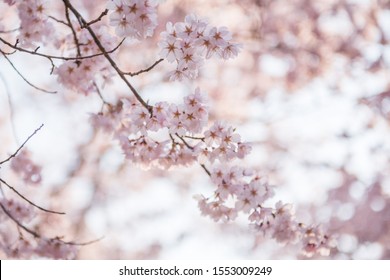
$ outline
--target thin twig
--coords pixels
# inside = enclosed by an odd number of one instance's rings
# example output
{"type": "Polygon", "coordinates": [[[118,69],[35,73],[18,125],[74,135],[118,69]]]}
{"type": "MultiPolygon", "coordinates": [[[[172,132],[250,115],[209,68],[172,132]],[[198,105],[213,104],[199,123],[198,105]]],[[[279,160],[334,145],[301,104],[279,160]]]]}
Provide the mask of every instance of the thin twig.
{"type": "Polygon", "coordinates": [[[103,236],[101,237],[90,241],[78,243],[76,242],[68,242],[60,240],[58,240],[65,244],[69,245],[78,246],[84,246],[99,242],[100,241],[106,237],[103,236]]]}
{"type": "Polygon", "coordinates": [[[94,20],[90,21],[91,22],[86,23],[86,26],[89,26],[97,22],[101,21],[102,18],[106,15],[107,15],[107,14],[109,10],[107,9],[105,9],[100,15],[99,17],[94,20]]]}
{"type": "Polygon", "coordinates": [[[51,19],[52,19],[57,22],[67,26],[68,28],[69,26],[69,24],[62,20],[60,20],[52,16],[47,16],[51,19]]]}
{"type": "Polygon", "coordinates": [[[39,127],[29,136],[15,152],[6,159],[0,162],[0,165],[5,164],[3,163],[7,162],[17,155],[18,153],[32,137],[45,125],[43,124],[41,124],[40,127],[39,127]]]}
{"type": "Polygon", "coordinates": [[[0,34],[5,34],[12,33],[16,31],[20,30],[20,28],[16,28],[11,30],[6,30],[0,31],[0,34]]]}
{"type": "Polygon", "coordinates": [[[185,147],[186,145],[189,149],[194,150],[194,149],[195,148],[190,145],[189,144],[184,138],[177,133],[175,134],[185,145],[185,147]]]}
{"type": "Polygon", "coordinates": [[[71,30],[73,36],[74,42],[76,46],[77,52],[77,57],[80,57],[81,55],[80,46],[75,29],[74,28],[70,19],[69,12],[69,11],[68,7],[65,7],[65,14],[68,24],[68,25],[71,30]]]}
{"type": "Polygon", "coordinates": [[[0,178],[0,182],[7,186],[10,189],[14,192],[20,197],[27,202],[33,206],[39,209],[44,212],[55,214],[59,214],[61,215],[65,214],[64,212],[60,212],[47,209],[44,208],[34,203],[28,199],[5,181],[4,180],[0,178]]]}
{"type": "Polygon", "coordinates": [[[14,65],[10,59],[8,58],[6,54],[4,54],[1,50],[1,52],[6,60],[7,60],[12,67],[17,73],[27,84],[36,89],[43,92],[52,94],[56,94],[58,92],[56,91],[49,91],[36,86],[27,80],[21,73],[14,65]]]}
{"type": "Polygon", "coordinates": [[[200,165],[207,174],[210,178],[211,177],[211,173],[207,167],[203,164],[200,164],[200,165]]]}
{"type": "Polygon", "coordinates": [[[16,53],[16,50],[14,50],[11,52],[7,52],[3,50],[0,49],[0,53],[1,52],[6,55],[12,55],[16,53]]]}
{"type": "Polygon", "coordinates": [[[94,80],[93,82],[93,86],[94,84],[97,93],[101,100],[102,100],[104,106],[105,105],[111,105],[110,103],[105,100],[98,86],[94,80]]]}
{"type": "Polygon", "coordinates": [[[185,138],[196,140],[199,140],[203,142],[205,141],[205,137],[201,137],[189,136],[187,135],[182,137],[185,138]]]}
{"type": "Polygon", "coordinates": [[[160,58],[162,59],[157,60],[154,64],[147,68],[134,73],[130,72],[125,73],[123,74],[128,75],[132,77],[149,71],[151,70],[165,59],[160,58]]]}
{"type": "MultiPolygon", "coordinates": [[[[7,45],[8,46],[16,50],[34,55],[40,56],[49,59],[55,59],[68,61],[71,60],[79,60],[91,58],[104,55],[104,53],[102,52],[95,54],[77,57],[73,57],[59,56],[46,54],[32,51],[22,48],[17,46],[17,44],[14,45],[5,40],[0,37],[0,41],[7,45]]],[[[108,53],[112,53],[116,51],[122,44],[124,42],[125,38],[121,40],[121,41],[116,47],[106,52],[108,53]]]]}

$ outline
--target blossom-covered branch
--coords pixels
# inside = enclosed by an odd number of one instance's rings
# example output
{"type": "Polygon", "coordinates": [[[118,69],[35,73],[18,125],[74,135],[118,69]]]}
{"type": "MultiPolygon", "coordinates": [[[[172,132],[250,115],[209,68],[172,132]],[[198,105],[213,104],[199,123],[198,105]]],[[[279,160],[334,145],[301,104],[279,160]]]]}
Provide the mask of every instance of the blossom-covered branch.
{"type": "MultiPolygon", "coordinates": [[[[357,258],[352,252],[362,250],[366,240],[380,244],[385,257],[389,250],[384,245],[389,222],[380,219],[388,209],[388,182],[386,156],[389,148],[384,139],[389,117],[388,60],[386,54],[387,33],[385,16],[389,7],[382,1],[366,4],[345,1],[321,3],[315,1],[299,0],[288,3],[277,1],[233,1],[226,16],[215,13],[215,4],[205,3],[207,10],[197,9],[199,14],[207,13],[215,18],[207,20],[192,13],[193,1],[187,0],[163,4],[153,0],[106,0],[90,2],[65,0],[54,2],[6,0],[7,8],[17,21],[10,23],[0,20],[0,50],[5,60],[27,83],[38,89],[15,65],[19,54],[40,57],[51,62],[51,72],[58,82],[52,84],[60,94],[46,97],[55,99],[69,110],[80,108],[90,113],[91,128],[83,136],[70,133],[78,142],[64,176],[53,196],[74,195],[76,200],[64,200],[61,205],[66,212],[79,214],[76,226],[70,228],[71,235],[90,234],[85,217],[100,221],[103,205],[112,203],[117,207],[127,207],[115,202],[116,196],[127,197],[124,185],[146,183],[144,179],[136,180],[127,165],[132,164],[149,170],[146,174],[167,177],[179,170],[199,169],[212,188],[193,191],[201,213],[226,228],[225,223],[240,226],[242,217],[256,240],[275,240],[283,244],[298,244],[305,257],[331,256],[357,258]],[[302,186],[294,177],[300,172],[304,173],[314,166],[323,168],[335,175],[331,182],[304,174],[306,180],[321,186],[325,214],[309,205],[296,206],[280,201],[276,185],[302,186]],[[293,127],[295,112],[301,110],[302,103],[321,114],[321,106],[333,109],[325,114],[326,124],[312,150],[300,141],[306,137],[302,131],[312,126],[318,129],[317,119],[304,116],[305,125],[293,127]],[[357,215],[378,221],[382,228],[373,233],[346,222],[350,215],[355,223],[361,222],[357,215]],[[253,117],[253,125],[256,147],[243,140],[253,117]],[[356,115],[356,120],[339,128],[339,116],[356,115]],[[336,245],[334,232],[350,242],[351,246],[336,245]],[[252,164],[253,154],[260,150],[268,154],[252,164]],[[287,158],[297,170],[281,165],[279,158],[287,158]],[[332,163],[315,159],[315,153],[325,154],[332,163]],[[373,166],[366,167],[365,153],[375,159],[373,166]],[[324,96],[339,98],[335,103],[328,103],[324,96]],[[166,88],[176,93],[180,92],[183,97],[170,96],[166,88]],[[367,139],[366,151],[361,150],[362,138],[367,139]],[[217,25],[227,17],[229,27],[217,25]],[[229,19],[239,14],[237,25],[229,19]],[[332,141],[327,150],[324,143],[328,138],[332,141]],[[361,90],[357,86],[363,72],[361,90]],[[96,94],[98,104],[93,102],[92,94],[96,94]],[[283,131],[295,131],[286,137],[283,131]]],[[[17,226],[18,231],[28,233],[33,242],[41,242],[46,234],[39,225],[34,227],[34,208],[50,211],[35,204],[35,199],[2,173],[1,184],[17,199],[3,197],[0,205],[7,220],[17,226]]],[[[0,163],[1,171],[8,171],[3,164],[10,162],[10,173],[29,187],[42,183],[41,168],[23,148],[28,138],[14,154],[0,163]]],[[[28,254],[24,235],[17,243],[6,237],[1,242],[2,250],[8,255],[31,256],[37,253],[28,254]]],[[[62,237],[54,237],[49,243],[61,243],[62,237]]],[[[75,123],[82,124],[80,114],[75,114],[75,123]]],[[[75,256],[52,253],[45,257],[75,256]]]]}

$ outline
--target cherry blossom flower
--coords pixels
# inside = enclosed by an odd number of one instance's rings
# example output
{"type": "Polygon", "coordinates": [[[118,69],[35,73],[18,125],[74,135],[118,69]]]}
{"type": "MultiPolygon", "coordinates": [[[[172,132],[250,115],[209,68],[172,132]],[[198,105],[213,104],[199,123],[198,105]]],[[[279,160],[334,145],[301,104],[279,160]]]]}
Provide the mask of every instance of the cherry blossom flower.
{"type": "MultiPolygon", "coordinates": [[[[37,0],[27,0],[25,1],[20,1],[17,6],[20,20],[21,21],[20,28],[20,32],[18,36],[18,40],[21,46],[26,47],[36,47],[35,43],[46,43],[50,37],[54,34],[54,28],[51,22],[48,21],[48,18],[45,14],[46,7],[43,1],[37,0]]],[[[16,2],[12,1],[7,1],[10,5],[16,2]]]]}
{"type": "Polygon", "coordinates": [[[166,58],[169,62],[173,62],[178,59],[181,55],[181,45],[179,41],[175,39],[177,38],[168,37],[167,40],[162,41],[158,43],[158,44],[161,49],[160,54],[161,56],[166,58]]]}
{"type": "MultiPolygon", "coordinates": [[[[102,77],[105,83],[109,83],[113,74],[111,69],[106,62],[103,56],[96,56],[91,58],[76,60],[72,60],[66,61],[54,69],[53,73],[57,76],[57,81],[67,88],[81,93],[87,95],[95,90],[94,82],[97,76],[102,77]]],[[[79,45],[81,45],[80,51],[81,51],[80,55],[83,56],[93,55],[99,53],[100,49],[96,45],[88,31],[84,29],[81,29],[79,37],[79,45]]],[[[100,40],[102,45],[108,50],[113,48],[116,41],[113,37],[109,35],[105,26],[101,25],[96,25],[95,28],[96,29],[95,33],[100,40]]],[[[73,45],[74,43],[72,36],[68,36],[69,45],[73,45]]],[[[73,52],[77,49],[73,47],[72,50],[73,52]]]]}
{"type": "Polygon", "coordinates": [[[312,226],[307,228],[303,225],[300,225],[303,237],[302,240],[304,250],[304,254],[308,257],[310,257],[318,253],[325,256],[329,255],[332,248],[335,248],[337,244],[334,236],[330,236],[326,234],[321,226],[312,226]]]}
{"type": "Polygon", "coordinates": [[[157,4],[154,0],[115,0],[108,2],[107,7],[111,11],[110,18],[110,25],[117,27],[115,29],[117,36],[128,36],[139,40],[145,38],[152,36],[155,28],[157,25],[157,16],[156,12],[157,4]]]}
{"type": "Polygon", "coordinates": [[[199,70],[202,65],[204,60],[210,58],[215,54],[221,58],[226,59],[233,58],[238,54],[240,46],[239,44],[231,42],[232,36],[226,27],[210,27],[205,19],[199,19],[196,15],[192,14],[185,17],[184,22],[173,23],[168,22],[166,26],[166,30],[160,34],[161,40],[158,44],[161,50],[160,55],[172,63],[177,62],[177,68],[169,73],[170,80],[195,79],[198,75],[199,70]]]}
{"type": "Polygon", "coordinates": [[[168,168],[174,165],[182,165],[186,166],[198,162],[204,163],[208,161],[212,163],[217,160],[223,161],[239,157],[242,158],[251,150],[247,144],[240,142],[240,137],[233,127],[218,122],[214,124],[207,131],[208,119],[208,108],[205,95],[197,88],[194,93],[183,98],[183,104],[178,104],[163,102],[157,102],[151,112],[135,100],[125,98],[121,100],[121,106],[116,108],[120,111],[110,110],[96,115],[92,115],[91,119],[94,125],[108,132],[113,132],[114,136],[119,142],[126,158],[145,167],[157,167],[168,168]],[[170,135],[165,140],[161,140],[161,135],[170,135]],[[160,135],[157,139],[154,135],[160,135]]]}

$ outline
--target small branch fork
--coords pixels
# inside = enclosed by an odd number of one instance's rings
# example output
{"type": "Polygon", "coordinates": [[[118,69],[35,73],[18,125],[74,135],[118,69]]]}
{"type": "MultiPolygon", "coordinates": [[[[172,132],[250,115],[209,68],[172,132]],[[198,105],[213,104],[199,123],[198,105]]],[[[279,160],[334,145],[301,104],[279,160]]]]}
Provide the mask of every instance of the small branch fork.
{"type": "Polygon", "coordinates": [[[86,26],[89,26],[97,22],[101,21],[102,18],[107,15],[109,10],[107,9],[105,9],[100,15],[99,17],[94,20],[90,21],[91,22],[86,23],[86,26]]]}
{"type": "MultiPolygon", "coordinates": [[[[185,135],[184,137],[179,135],[176,132],[175,136],[176,136],[182,141],[185,146],[191,150],[194,150],[194,147],[193,147],[184,139],[185,135]]],[[[200,164],[201,167],[209,177],[211,177],[211,173],[209,169],[204,165],[206,164],[200,164]]],[[[203,141],[202,138],[197,138],[195,137],[191,139],[195,139],[203,141]]],[[[170,137],[174,142],[174,139],[172,135],[170,133],[170,137]]]]}

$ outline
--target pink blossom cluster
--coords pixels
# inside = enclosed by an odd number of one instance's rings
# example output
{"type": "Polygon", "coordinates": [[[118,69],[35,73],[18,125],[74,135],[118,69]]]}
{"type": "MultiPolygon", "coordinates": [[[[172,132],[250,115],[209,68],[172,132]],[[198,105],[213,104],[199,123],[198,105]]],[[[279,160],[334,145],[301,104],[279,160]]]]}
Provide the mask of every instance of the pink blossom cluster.
{"type": "Polygon", "coordinates": [[[334,236],[330,236],[318,225],[307,226],[297,221],[291,204],[285,204],[280,201],[276,203],[275,208],[261,207],[255,209],[249,217],[253,227],[264,236],[268,236],[282,243],[300,243],[302,248],[302,252],[305,256],[310,257],[317,254],[324,256],[329,256],[331,249],[336,247],[336,240],[334,236]]]}
{"type": "Polygon", "coordinates": [[[201,152],[200,159],[200,163],[204,163],[209,160],[212,164],[216,160],[223,162],[229,161],[235,158],[243,159],[247,155],[251,152],[251,146],[247,143],[241,141],[241,136],[237,133],[235,128],[222,122],[216,121],[210,128],[204,132],[203,144],[198,146],[201,152]]]}
{"type": "Polygon", "coordinates": [[[211,27],[206,20],[200,19],[196,16],[192,14],[185,17],[184,22],[178,22],[174,24],[169,21],[166,25],[166,31],[161,33],[162,40],[159,43],[160,50],[160,55],[172,63],[176,63],[176,69],[169,74],[171,80],[181,80],[185,78],[194,79],[198,76],[199,69],[205,59],[208,59],[215,55],[220,58],[227,59],[237,56],[240,46],[239,44],[231,42],[232,36],[226,27],[211,27]]]}
{"type": "Polygon", "coordinates": [[[28,184],[33,184],[35,185],[40,183],[42,179],[41,172],[42,168],[34,163],[31,159],[30,153],[26,150],[22,150],[17,156],[12,159],[11,164],[11,169],[19,175],[20,175],[23,180],[28,184]]]}
{"type": "Polygon", "coordinates": [[[112,0],[107,5],[107,9],[112,11],[109,17],[111,25],[116,27],[115,31],[118,36],[128,36],[140,40],[152,36],[157,24],[157,3],[153,0],[112,0]]]}
{"type": "Polygon", "coordinates": [[[197,197],[202,214],[209,216],[215,221],[224,220],[222,221],[234,220],[239,212],[249,213],[264,203],[268,199],[272,197],[274,193],[272,188],[268,184],[267,180],[263,177],[257,174],[252,170],[242,168],[238,166],[229,167],[224,165],[213,169],[210,175],[212,181],[217,187],[214,194],[214,199],[206,198],[202,196],[197,197]]]}
{"type": "Polygon", "coordinates": [[[37,246],[35,249],[35,254],[36,254],[42,257],[57,259],[72,259],[76,256],[77,250],[76,246],[71,244],[66,243],[59,239],[52,239],[42,238],[37,242],[37,246]]]}
{"type": "Polygon", "coordinates": [[[208,113],[203,94],[197,89],[195,93],[184,98],[183,104],[176,105],[165,102],[159,102],[154,105],[150,112],[137,101],[128,99],[122,99],[120,108],[115,108],[103,115],[93,115],[92,120],[95,125],[109,131],[113,132],[115,137],[120,143],[126,157],[134,162],[146,167],[152,166],[156,166],[168,168],[173,165],[187,165],[194,162],[197,156],[195,149],[186,145],[179,137],[183,137],[193,135],[202,131],[208,120],[208,113]]]}
{"type": "Polygon", "coordinates": [[[21,235],[17,240],[16,242],[8,242],[12,244],[8,244],[4,242],[0,244],[0,247],[9,259],[10,258],[26,259],[31,258],[34,254],[35,256],[34,248],[29,240],[25,239],[21,235]]]}
{"type": "MultiPolygon", "coordinates": [[[[57,75],[58,81],[67,88],[83,94],[87,95],[94,90],[94,81],[99,77],[103,83],[109,83],[113,74],[111,69],[102,55],[89,58],[81,58],[78,60],[69,60],[64,62],[59,66],[54,69],[53,73],[57,75]]],[[[78,46],[80,50],[80,55],[83,57],[100,53],[100,52],[87,29],[81,29],[79,32],[78,46]]],[[[105,26],[97,24],[95,33],[106,50],[114,49],[116,40],[111,36],[110,36],[105,26]]],[[[66,39],[69,45],[72,46],[72,53],[76,52],[76,47],[73,42],[73,38],[70,34],[66,39]]]]}
{"type": "MultiPolygon", "coordinates": [[[[156,103],[150,111],[136,101],[125,99],[117,107],[111,107],[108,112],[92,116],[93,125],[113,134],[119,141],[126,158],[145,167],[156,166],[163,168],[168,168],[175,165],[187,165],[197,162],[201,164],[219,162],[223,163],[236,158],[244,158],[251,150],[249,144],[240,142],[240,137],[231,126],[218,122],[214,123],[209,129],[205,129],[208,119],[208,113],[204,97],[198,88],[194,93],[184,98],[184,102],[179,105],[162,102],[156,103]]],[[[318,253],[326,256],[335,245],[334,239],[328,236],[318,227],[307,227],[297,221],[290,205],[278,202],[274,208],[265,207],[265,203],[274,196],[274,191],[265,177],[250,169],[246,169],[238,166],[229,167],[225,165],[213,169],[209,174],[213,183],[217,186],[213,199],[202,196],[197,196],[199,207],[203,215],[209,216],[215,221],[225,221],[234,220],[240,212],[246,214],[251,225],[259,233],[269,236],[282,243],[292,243],[301,242],[305,254],[309,256],[318,253]]]]}
{"type": "Polygon", "coordinates": [[[334,236],[329,236],[324,230],[321,225],[307,227],[304,225],[300,224],[301,230],[301,243],[303,244],[304,254],[309,257],[314,256],[312,255],[319,254],[325,256],[329,255],[332,248],[336,248],[337,244],[337,241],[334,236]]]}
{"type": "Polygon", "coordinates": [[[138,102],[127,99],[122,100],[121,109],[113,109],[105,114],[93,115],[92,120],[94,126],[103,128],[104,130],[114,132],[115,137],[120,143],[126,158],[145,167],[154,166],[164,168],[168,168],[174,165],[182,165],[186,166],[197,161],[202,164],[209,162],[230,160],[234,158],[243,158],[250,150],[250,145],[240,142],[240,137],[233,128],[219,122],[206,129],[208,122],[208,108],[203,94],[197,88],[194,93],[184,98],[183,103],[178,105],[165,102],[159,102],[154,105],[150,112],[138,102]]]}
{"type": "Polygon", "coordinates": [[[35,216],[36,214],[34,211],[33,207],[29,204],[24,203],[24,204],[19,202],[12,199],[10,199],[2,198],[0,201],[1,205],[6,208],[10,215],[20,222],[23,223],[27,223],[31,221],[35,216]]]}
{"type": "Polygon", "coordinates": [[[12,5],[16,2],[19,16],[20,20],[20,32],[17,38],[21,46],[26,47],[35,47],[35,43],[46,43],[54,33],[54,29],[46,14],[45,13],[46,8],[44,2],[40,0],[28,0],[22,1],[18,0],[18,1],[4,1],[10,5],[12,5]]]}
{"type": "Polygon", "coordinates": [[[20,236],[17,242],[13,242],[10,245],[6,244],[0,244],[1,248],[4,252],[9,258],[25,258],[23,259],[41,257],[51,259],[74,259],[76,255],[77,251],[77,247],[73,245],[64,242],[57,238],[51,239],[44,238],[40,238],[36,240],[30,240],[22,236],[20,236]]]}
{"type": "Polygon", "coordinates": [[[300,242],[303,249],[303,253],[307,256],[311,256],[315,254],[329,255],[331,249],[336,246],[334,238],[325,234],[321,227],[317,226],[308,227],[297,221],[293,211],[291,204],[284,204],[280,201],[276,203],[275,207],[265,207],[265,202],[274,196],[273,188],[268,184],[268,180],[256,172],[236,166],[230,167],[222,166],[214,169],[211,174],[211,178],[213,182],[217,187],[212,198],[207,198],[201,195],[196,196],[202,214],[210,217],[215,221],[226,221],[233,220],[237,217],[239,213],[245,213],[248,217],[250,224],[256,231],[264,236],[268,236],[282,243],[295,243],[300,242]]]}

